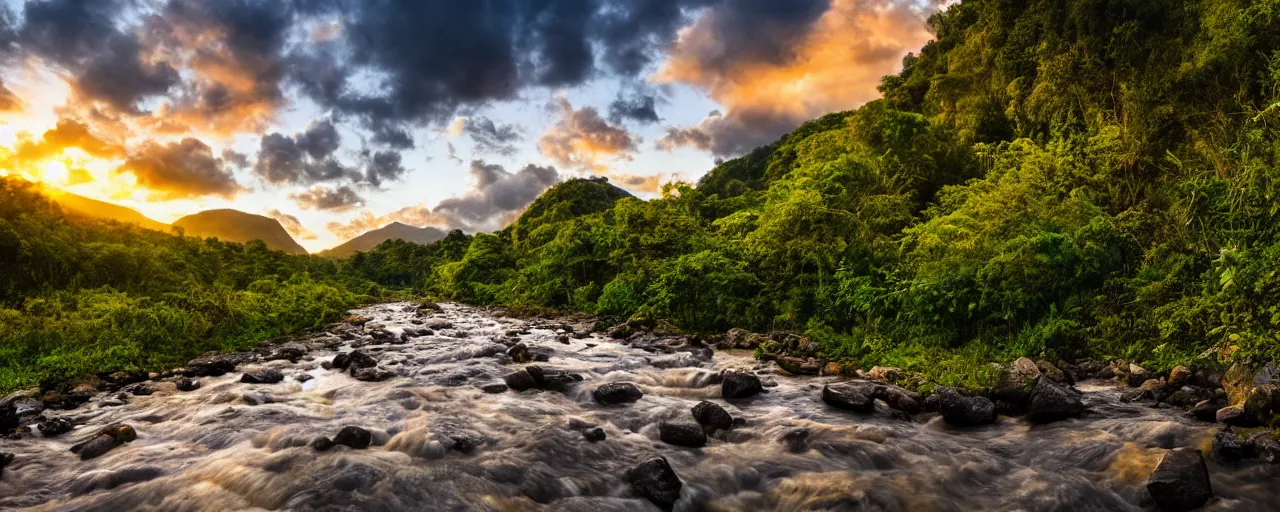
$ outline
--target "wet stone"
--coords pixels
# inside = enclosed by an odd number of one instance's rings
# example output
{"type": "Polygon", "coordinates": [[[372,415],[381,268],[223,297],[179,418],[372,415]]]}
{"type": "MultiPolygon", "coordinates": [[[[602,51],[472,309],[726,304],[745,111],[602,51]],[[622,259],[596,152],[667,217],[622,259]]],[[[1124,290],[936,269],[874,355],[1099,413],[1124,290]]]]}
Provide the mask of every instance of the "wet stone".
{"type": "Polygon", "coordinates": [[[874,400],[870,386],[857,386],[849,384],[831,384],[823,387],[822,394],[822,402],[839,409],[863,413],[874,413],[874,400]]]}
{"type": "Polygon", "coordinates": [[[1080,416],[1084,410],[1084,405],[1080,398],[1074,391],[1051,380],[1043,375],[1038,380],[1031,393],[1027,418],[1034,423],[1049,423],[1080,416]]]}
{"type": "Polygon", "coordinates": [[[60,417],[46,420],[38,424],[38,429],[44,437],[56,437],[71,431],[75,426],[69,419],[60,417]]]}
{"type": "Polygon", "coordinates": [[[378,367],[370,367],[368,368],[357,368],[352,370],[352,376],[357,380],[367,382],[378,382],[388,380],[397,376],[394,372],[378,367]]]}
{"type": "Polygon", "coordinates": [[[993,423],[996,419],[996,412],[994,402],[984,397],[969,397],[959,394],[954,388],[938,388],[938,409],[947,423],[958,426],[975,426],[993,423]]]}
{"type": "Polygon", "coordinates": [[[344,370],[351,368],[365,368],[377,366],[377,361],[361,350],[355,350],[347,353],[342,353],[335,356],[331,364],[333,368],[344,370]]]}
{"type": "Polygon", "coordinates": [[[664,457],[657,457],[645,461],[627,471],[625,478],[632,486],[636,494],[648,500],[663,510],[670,510],[679,499],[683,485],[679,477],[664,457]]]}
{"type": "Polygon", "coordinates": [[[1189,448],[1175,448],[1165,454],[1148,479],[1147,488],[1151,496],[1161,510],[1178,511],[1191,510],[1202,506],[1213,496],[1207,468],[1200,451],[1189,448]]]}
{"type": "Polygon", "coordinates": [[[175,385],[177,390],[185,392],[188,392],[196,390],[200,388],[201,384],[199,380],[186,377],[182,377],[175,380],[175,385]]]}
{"type": "Polygon", "coordinates": [[[595,442],[604,441],[607,436],[605,431],[600,427],[592,427],[594,428],[589,428],[582,431],[585,439],[590,442],[595,442]]]}
{"type": "Polygon", "coordinates": [[[363,428],[355,426],[346,426],[340,430],[333,440],[333,444],[347,446],[356,449],[364,449],[368,448],[372,441],[372,434],[367,430],[363,428]]]}
{"type": "Polygon", "coordinates": [[[320,436],[311,441],[310,445],[316,452],[324,452],[332,449],[335,445],[334,441],[324,436],[320,436]]]}
{"type": "Polygon", "coordinates": [[[267,368],[249,372],[242,375],[241,382],[253,384],[275,384],[284,380],[284,375],[280,370],[273,368],[267,368]]]}
{"type": "Polygon", "coordinates": [[[1216,457],[1223,462],[1234,463],[1238,462],[1250,456],[1252,446],[1248,444],[1235,433],[1229,426],[1220,430],[1214,435],[1212,440],[1213,452],[1216,457]]]}
{"type": "Polygon", "coordinates": [[[672,422],[663,422],[659,424],[659,431],[661,440],[666,443],[678,446],[694,448],[702,447],[706,445],[708,440],[707,436],[701,425],[694,423],[672,422]]]}
{"type": "Polygon", "coordinates": [[[722,407],[714,403],[707,401],[702,401],[693,407],[691,411],[694,417],[703,428],[710,431],[721,430],[728,430],[734,427],[734,422],[732,416],[722,407]]]}
{"type": "Polygon", "coordinates": [[[497,394],[506,392],[508,389],[508,385],[502,382],[492,382],[483,384],[479,387],[483,392],[491,394],[497,394]]]}
{"type": "Polygon", "coordinates": [[[219,376],[233,372],[241,360],[241,356],[233,354],[223,354],[219,355],[207,356],[195,359],[186,363],[185,370],[188,375],[201,377],[210,376],[219,376]]]}
{"type": "Polygon", "coordinates": [[[136,396],[149,396],[153,394],[152,388],[147,383],[136,383],[125,387],[124,391],[136,396]]]}
{"type": "Polygon", "coordinates": [[[614,405],[628,403],[633,403],[643,397],[643,393],[638,387],[631,383],[622,382],[604,384],[593,390],[592,395],[595,401],[601,404],[608,405],[614,405]]]}
{"type": "Polygon", "coordinates": [[[729,400],[748,398],[763,392],[763,385],[758,377],[748,373],[736,371],[724,372],[722,379],[722,397],[729,400]]]}

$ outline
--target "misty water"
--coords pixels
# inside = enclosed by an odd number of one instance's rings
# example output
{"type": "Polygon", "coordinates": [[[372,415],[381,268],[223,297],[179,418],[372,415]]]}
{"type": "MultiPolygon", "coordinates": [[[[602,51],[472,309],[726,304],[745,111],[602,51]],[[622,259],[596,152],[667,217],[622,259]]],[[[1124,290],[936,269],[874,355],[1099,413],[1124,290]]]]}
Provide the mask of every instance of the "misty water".
{"type": "MultiPolygon", "coordinates": [[[[1084,417],[1037,427],[1012,417],[982,428],[958,429],[925,415],[908,422],[885,414],[864,415],[833,409],[820,401],[821,386],[835,377],[784,377],[746,353],[624,345],[595,334],[567,336],[567,326],[582,334],[588,326],[494,316],[483,310],[445,303],[441,312],[420,317],[412,304],[395,302],[355,311],[371,320],[364,329],[383,328],[396,336],[374,339],[360,329],[341,338],[324,332],[304,340],[310,351],[301,361],[249,361],[224,376],[201,378],[201,389],[180,393],[171,382],[152,382],[153,395],[131,397],[122,406],[115,394],[103,394],[75,410],[45,413],[74,420],[77,429],[58,437],[0,441],[0,450],[17,454],[0,479],[0,508],[48,510],[657,510],[655,505],[635,493],[625,476],[628,469],[656,456],[665,457],[683,482],[675,510],[1147,510],[1153,505],[1144,485],[1148,474],[1169,447],[1205,447],[1216,428],[1174,409],[1122,403],[1111,386],[1081,384],[1089,410],[1084,417]],[[511,362],[505,354],[513,336],[549,359],[540,368],[566,370],[583,378],[563,391],[487,392],[482,388],[527,365],[511,362]],[[659,440],[659,421],[693,422],[689,409],[702,400],[714,401],[740,420],[737,428],[715,434],[704,448],[677,447],[659,440]],[[321,365],[356,346],[397,376],[381,382],[363,382],[321,365]],[[138,439],[83,462],[70,448],[110,424],[133,425],[138,439]],[[765,393],[746,400],[722,400],[719,372],[730,369],[754,371],[765,381],[765,393]],[[309,445],[318,435],[332,437],[349,424],[372,431],[373,445],[363,451],[342,446],[320,452],[309,445]],[[645,395],[635,403],[603,407],[592,398],[593,389],[610,382],[633,382],[645,395]],[[278,384],[241,384],[242,372],[277,367],[287,378],[278,384]],[[607,438],[596,443],[585,438],[581,423],[600,425],[607,438]]],[[[1215,497],[1208,510],[1280,510],[1280,466],[1258,463],[1227,466],[1208,460],[1215,497]]]]}

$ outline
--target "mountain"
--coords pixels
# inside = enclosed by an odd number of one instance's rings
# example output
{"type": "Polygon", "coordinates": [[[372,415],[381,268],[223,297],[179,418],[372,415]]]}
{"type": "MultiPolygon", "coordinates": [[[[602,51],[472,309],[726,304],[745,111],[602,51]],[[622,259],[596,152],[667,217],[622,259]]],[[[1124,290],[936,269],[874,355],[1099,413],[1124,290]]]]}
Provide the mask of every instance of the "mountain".
{"type": "Polygon", "coordinates": [[[171,230],[171,226],[151,219],[130,208],[92,199],[51,188],[45,188],[42,192],[67,211],[91,217],[106,219],[139,226],[144,228],[167,233],[171,230]]]}
{"type": "Polygon", "coordinates": [[[549,189],[539,196],[509,228],[515,240],[523,240],[538,226],[609,210],[618,200],[634,196],[624,190],[610,184],[606,177],[570,179],[549,189]]]}
{"type": "Polygon", "coordinates": [[[212,237],[227,241],[243,243],[253,240],[262,240],[271,249],[293,254],[307,254],[306,250],[298,244],[276,220],[270,218],[229,209],[219,209],[206,211],[184,217],[175,222],[172,226],[182,228],[186,235],[207,238],[212,237]]]}
{"type": "Polygon", "coordinates": [[[372,231],[367,232],[323,253],[324,255],[345,258],[353,255],[358,252],[366,252],[372,250],[383,242],[397,239],[423,245],[431,244],[446,237],[447,233],[439,229],[428,227],[420,228],[397,222],[372,231]]]}

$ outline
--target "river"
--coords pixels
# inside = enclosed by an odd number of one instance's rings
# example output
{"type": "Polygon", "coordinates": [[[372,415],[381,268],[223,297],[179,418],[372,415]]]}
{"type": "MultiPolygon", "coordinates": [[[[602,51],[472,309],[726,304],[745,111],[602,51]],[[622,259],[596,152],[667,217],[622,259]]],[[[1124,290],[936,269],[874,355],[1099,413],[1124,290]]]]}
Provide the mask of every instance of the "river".
{"type": "MultiPolygon", "coordinates": [[[[344,341],[321,333],[304,359],[248,363],[223,376],[202,378],[199,390],[180,393],[171,382],[152,382],[153,394],[120,400],[105,394],[74,410],[46,413],[74,420],[77,429],[54,439],[37,435],[0,443],[0,450],[17,454],[0,479],[0,508],[46,510],[554,510],[559,511],[656,510],[655,504],[635,494],[625,475],[629,469],[658,455],[666,458],[683,483],[674,510],[1023,510],[1027,511],[1150,510],[1145,480],[1167,448],[1206,446],[1216,427],[1172,409],[1122,403],[1111,386],[1082,384],[1088,411],[1082,418],[1035,426],[1011,417],[986,427],[959,429],[923,415],[912,421],[835,410],[820,401],[821,386],[834,377],[783,377],[743,352],[659,354],[596,336],[560,336],[549,321],[499,317],[477,308],[444,303],[442,312],[420,318],[409,303],[392,303],[354,311],[395,334],[434,326],[433,333],[384,344],[359,333],[344,341]],[[511,335],[550,358],[540,367],[566,370],[584,378],[562,392],[481,390],[526,364],[510,362],[500,341],[511,335]],[[674,446],[659,440],[659,421],[692,422],[690,408],[704,399],[721,405],[742,424],[714,435],[703,449],[674,446]],[[356,344],[396,376],[380,382],[364,382],[321,365],[356,344]],[[72,444],[118,422],[135,427],[138,439],[85,462],[70,451],[72,444]],[[729,368],[759,372],[765,393],[743,401],[722,401],[718,373],[729,368]],[[370,430],[373,445],[363,451],[342,446],[319,452],[309,444],[318,436],[332,437],[347,425],[370,430]],[[633,382],[645,395],[634,403],[602,407],[592,398],[592,389],[609,382],[633,382]],[[287,378],[276,384],[242,384],[242,372],[277,367],[287,378]],[[607,439],[592,443],[582,433],[584,424],[600,425],[607,439]]],[[[1229,467],[1209,459],[1214,495],[1206,510],[1280,510],[1280,466],[1253,462],[1229,467]]]]}

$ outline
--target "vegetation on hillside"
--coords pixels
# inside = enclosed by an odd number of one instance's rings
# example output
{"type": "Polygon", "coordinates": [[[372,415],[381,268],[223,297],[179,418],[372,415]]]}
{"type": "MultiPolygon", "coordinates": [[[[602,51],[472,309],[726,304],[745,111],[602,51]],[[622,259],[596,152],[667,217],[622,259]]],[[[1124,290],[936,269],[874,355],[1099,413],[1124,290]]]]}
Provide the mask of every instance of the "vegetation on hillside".
{"type": "Polygon", "coordinates": [[[1121,357],[1160,370],[1210,354],[1247,360],[1280,357],[1280,167],[1280,0],[968,0],[930,18],[937,37],[880,86],[883,99],[809,122],[778,142],[719,165],[696,185],[669,184],[659,199],[644,202],[600,180],[572,180],[550,189],[507,230],[471,236],[456,231],[428,247],[395,240],[341,261],[270,253],[260,244],[225,244],[143,233],[119,225],[74,223],[9,181],[0,226],[0,258],[15,264],[1,293],[0,387],[29,383],[36,367],[43,377],[161,364],[207,348],[231,347],[289,329],[315,325],[361,296],[392,288],[474,303],[525,309],[575,310],[643,321],[669,321],[690,332],[721,332],[731,327],[804,332],[821,342],[823,356],[925,371],[966,373],[988,362],[1027,356],[1050,358],[1121,357]]]}
{"type": "MultiPolygon", "coordinates": [[[[668,320],[687,330],[711,332],[737,327],[804,331],[822,341],[827,356],[930,370],[1031,355],[1049,358],[1122,357],[1162,369],[1212,350],[1239,358],[1275,358],[1279,353],[1280,292],[1277,183],[1280,152],[1280,2],[1220,0],[969,0],[930,18],[938,39],[904,61],[904,72],[882,80],[883,99],[810,122],[774,144],[718,166],[695,186],[669,185],[661,199],[641,202],[599,182],[572,181],[551,190],[510,229],[476,236],[457,261],[458,248],[427,250],[412,282],[420,291],[471,302],[527,308],[573,309],[632,318],[668,320]]],[[[401,248],[388,245],[364,257],[375,258],[401,248]]]]}

